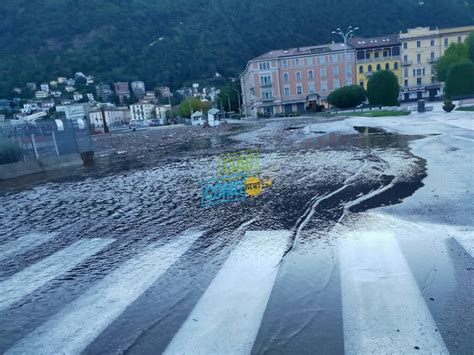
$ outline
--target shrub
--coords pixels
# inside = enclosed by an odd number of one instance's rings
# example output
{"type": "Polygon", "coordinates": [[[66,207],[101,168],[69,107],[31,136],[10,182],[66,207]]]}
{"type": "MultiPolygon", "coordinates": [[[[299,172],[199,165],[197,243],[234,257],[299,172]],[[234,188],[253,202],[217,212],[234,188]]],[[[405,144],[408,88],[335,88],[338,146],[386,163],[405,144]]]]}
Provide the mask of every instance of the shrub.
{"type": "Polygon", "coordinates": [[[374,73],[368,82],[367,94],[369,101],[370,105],[383,106],[397,106],[400,88],[399,86],[398,79],[392,71],[386,70],[382,70],[374,73]]]}
{"type": "Polygon", "coordinates": [[[474,96],[474,64],[468,60],[465,60],[453,65],[449,71],[446,82],[445,93],[446,97],[449,99],[456,97],[474,96]]]}
{"type": "Polygon", "coordinates": [[[10,140],[4,139],[0,139],[0,164],[4,164],[13,163],[23,160],[23,154],[21,149],[16,142],[10,140]]]}
{"type": "Polygon", "coordinates": [[[355,107],[361,104],[366,98],[366,94],[365,90],[361,87],[357,85],[350,85],[337,89],[330,94],[327,99],[328,103],[338,108],[342,109],[355,107]]]}
{"type": "Polygon", "coordinates": [[[444,111],[449,113],[450,112],[454,110],[455,106],[452,102],[451,100],[445,100],[444,102],[443,109],[444,111]]]}

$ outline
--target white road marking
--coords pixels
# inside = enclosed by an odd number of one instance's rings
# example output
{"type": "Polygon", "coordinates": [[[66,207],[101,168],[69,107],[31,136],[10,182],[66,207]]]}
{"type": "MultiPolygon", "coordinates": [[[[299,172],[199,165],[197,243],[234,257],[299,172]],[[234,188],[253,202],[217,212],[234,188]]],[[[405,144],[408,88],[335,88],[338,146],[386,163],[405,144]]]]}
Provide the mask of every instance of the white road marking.
{"type": "Polygon", "coordinates": [[[24,236],[0,246],[0,261],[16,255],[24,253],[37,247],[56,237],[56,233],[48,233],[44,234],[40,233],[31,233],[24,236]]]}
{"type": "Polygon", "coordinates": [[[184,234],[171,240],[164,245],[154,248],[141,255],[134,257],[96,283],[82,295],[45,323],[33,331],[7,351],[6,354],[34,353],[39,354],[79,354],[109,325],[131,304],[178,260],[202,234],[201,232],[193,232],[184,234]]]}
{"type": "Polygon", "coordinates": [[[249,231],[226,261],[189,316],[166,349],[165,354],[249,354],[251,350],[259,329],[279,268],[279,263],[288,245],[290,235],[290,231],[249,231]]]}
{"type": "Polygon", "coordinates": [[[13,275],[6,280],[0,283],[0,310],[5,309],[50,281],[64,274],[91,256],[97,253],[103,249],[113,241],[113,239],[83,239],[53,254],[25,269],[13,275]]]}
{"type": "Polygon", "coordinates": [[[402,353],[437,354],[449,354],[433,319],[414,278],[393,234],[373,232],[352,233],[341,240],[340,247],[341,280],[345,350],[346,354],[402,353]]]}

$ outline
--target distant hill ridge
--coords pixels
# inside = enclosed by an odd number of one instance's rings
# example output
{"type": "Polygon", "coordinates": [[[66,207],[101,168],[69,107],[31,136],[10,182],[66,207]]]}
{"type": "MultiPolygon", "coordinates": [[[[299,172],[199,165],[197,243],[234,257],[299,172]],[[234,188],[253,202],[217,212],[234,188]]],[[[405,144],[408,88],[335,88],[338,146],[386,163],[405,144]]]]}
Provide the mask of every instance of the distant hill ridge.
{"type": "Polygon", "coordinates": [[[190,80],[209,78],[216,72],[229,76],[240,73],[248,60],[269,50],[325,43],[339,39],[329,34],[333,28],[351,25],[360,27],[359,36],[375,36],[398,32],[402,29],[418,26],[447,27],[474,24],[474,0],[394,0],[390,1],[366,0],[177,0],[1,0],[0,5],[0,95],[6,95],[13,86],[21,86],[30,81],[46,81],[58,76],[70,76],[78,70],[106,81],[143,79],[149,87],[158,84],[168,84],[175,88],[190,80]]]}

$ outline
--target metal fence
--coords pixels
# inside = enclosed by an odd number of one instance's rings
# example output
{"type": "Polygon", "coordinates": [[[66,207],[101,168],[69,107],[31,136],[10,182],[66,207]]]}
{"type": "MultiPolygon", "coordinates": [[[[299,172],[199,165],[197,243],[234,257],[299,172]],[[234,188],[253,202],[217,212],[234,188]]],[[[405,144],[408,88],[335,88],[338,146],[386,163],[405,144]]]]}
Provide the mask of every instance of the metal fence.
{"type": "Polygon", "coordinates": [[[66,120],[53,120],[55,121],[38,122],[28,123],[30,122],[18,123],[14,121],[6,122],[0,122],[0,164],[14,163],[18,161],[40,159],[55,156],[92,151],[92,142],[89,124],[83,120],[78,121],[66,120]]]}

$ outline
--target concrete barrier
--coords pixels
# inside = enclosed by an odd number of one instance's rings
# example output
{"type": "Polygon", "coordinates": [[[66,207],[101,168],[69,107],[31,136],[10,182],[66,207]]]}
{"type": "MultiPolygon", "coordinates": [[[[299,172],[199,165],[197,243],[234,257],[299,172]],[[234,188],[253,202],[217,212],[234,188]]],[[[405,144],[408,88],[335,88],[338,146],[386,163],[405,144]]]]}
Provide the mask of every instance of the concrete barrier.
{"type": "Polygon", "coordinates": [[[5,180],[27,175],[39,173],[64,168],[82,166],[83,162],[79,154],[68,154],[68,155],[48,157],[38,160],[32,160],[0,165],[0,180],[5,180]]]}

